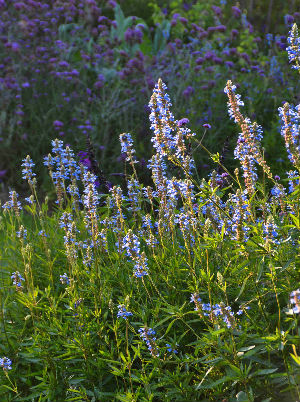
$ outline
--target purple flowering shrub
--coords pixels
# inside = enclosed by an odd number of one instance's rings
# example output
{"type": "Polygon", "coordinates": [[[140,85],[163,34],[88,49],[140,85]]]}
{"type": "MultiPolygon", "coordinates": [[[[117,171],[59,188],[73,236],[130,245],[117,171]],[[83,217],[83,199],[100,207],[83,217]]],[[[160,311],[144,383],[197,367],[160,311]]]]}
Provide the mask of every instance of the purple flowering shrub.
{"type": "MultiPolygon", "coordinates": [[[[162,8],[156,3],[143,6],[144,2],[88,1],[83,2],[78,0],[48,2],[26,1],[16,2],[2,1],[0,7],[0,81],[1,99],[0,139],[1,143],[0,180],[7,187],[15,183],[24,192],[15,168],[28,153],[37,161],[40,154],[48,154],[50,141],[57,137],[72,145],[74,152],[88,152],[85,148],[86,137],[91,136],[96,157],[108,174],[114,174],[122,169],[123,158],[118,146],[118,134],[135,128],[137,136],[136,148],[140,156],[138,165],[146,181],[147,177],[144,161],[150,149],[150,132],[147,124],[148,100],[159,76],[165,81],[174,100],[176,114],[189,120],[192,131],[200,130],[205,123],[213,126],[208,135],[204,135],[204,143],[214,152],[223,147],[226,139],[222,129],[228,125],[223,105],[225,97],[221,94],[228,76],[240,84],[249,100],[250,115],[259,109],[262,123],[269,131],[264,140],[278,160],[280,151],[273,142],[277,122],[273,116],[277,97],[284,89],[287,101],[296,93],[299,84],[296,80],[289,88],[285,68],[287,61],[284,50],[287,44],[282,27],[268,36],[260,35],[253,17],[246,18],[245,5],[217,5],[212,2],[175,1],[162,8]]],[[[206,156],[196,155],[203,174],[210,161],[206,156]]],[[[300,17],[294,13],[281,22],[288,26],[300,17]]],[[[51,190],[45,170],[42,179],[44,190],[51,190]]],[[[234,139],[229,139],[229,147],[233,148],[234,139]]],[[[234,161],[229,158],[229,163],[233,165],[234,161]]]]}

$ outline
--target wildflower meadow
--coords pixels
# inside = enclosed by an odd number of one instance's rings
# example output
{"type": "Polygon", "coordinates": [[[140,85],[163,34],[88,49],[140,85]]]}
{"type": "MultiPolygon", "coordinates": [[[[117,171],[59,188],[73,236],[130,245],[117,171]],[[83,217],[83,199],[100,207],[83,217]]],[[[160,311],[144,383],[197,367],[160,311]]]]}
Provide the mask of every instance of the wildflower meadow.
{"type": "MultiPolygon", "coordinates": [[[[191,85],[175,95],[175,83],[171,83],[174,100],[164,77],[168,66],[152,65],[158,78],[141,93],[146,77],[151,75],[150,58],[144,60],[148,70],[136,74],[135,90],[141,97],[149,95],[147,106],[135,114],[132,106],[126,111],[133,116],[113,138],[105,130],[109,127],[122,128],[122,113],[102,132],[107,148],[111,139],[112,153],[100,159],[96,133],[89,114],[115,91],[117,86],[109,88],[104,84],[110,74],[96,77],[89,69],[99,68],[85,56],[86,74],[84,79],[67,65],[68,74],[53,74],[51,88],[57,94],[61,79],[71,86],[78,77],[78,88],[88,80],[96,82],[102,99],[87,90],[87,96],[94,99],[81,115],[85,119],[76,129],[83,139],[71,141],[72,127],[50,109],[44,120],[58,136],[53,138],[44,131],[33,155],[28,152],[15,167],[23,181],[12,179],[20,191],[10,188],[0,210],[0,303],[0,402],[60,402],[69,401],[94,402],[300,402],[300,181],[300,107],[283,98],[278,99],[280,88],[265,92],[261,100],[243,96],[245,89],[236,79],[244,74],[238,66],[215,60],[217,66],[223,65],[216,83],[203,90],[222,107],[228,123],[220,116],[204,112],[196,125],[194,112],[186,118],[184,102],[192,102],[195,90],[191,85]],[[149,144],[145,146],[134,125],[146,111],[148,115],[149,144]],[[260,110],[251,113],[254,103],[265,108],[261,118],[271,127],[268,135],[260,122],[260,110]],[[231,130],[234,135],[234,147],[224,140],[231,130]],[[218,141],[218,127],[223,127],[222,141],[218,141]],[[105,163],[109,160],[116,165],[106,169],[105,163]],[[44,155],[38,153],[49,146],[50,152],[44,155]],[[222,145],[219,152],[214,150],[215,142],[222,145]],[[114,166],[122,166],[122,172],[115,173],[114,166]],[[278,149],[282,151],[281,160],[277,158],[278,149]],[[214,89],[223,83],[222,92],[214,89]]],[[[85,7],[97,7],[89,14],[91,21],[96,14],[99,32],[113,32],[133,55],[146,53],[145,46],[155,46],[166,37],[164,11],[153,3],[153,18],[157,20],[153,43],[141,40],[148,27],[146,21],[127,19],[116,2],[109,1],[108,9],[120,16],[114,22],[102,16],[94,1],[88,1],[85,7]]],[[[300,37],[294,14],[287,17],[287,41],[276,58],[286,57],[286,72],[283,61],[279,69],[284,84],[288,78],[295,84],[292,89],[281,88],[282,97],[298,87],[300,70],[300,37]]],[[[189,23],[196,25],[188,7],[182,8],[187,17],[176,15],[178,1],[168,7],[173,13],[170,25],[182,32],[182,49],[177,61],[167,54],[165,60],[183,67],[180,60],[186,50],[183,44],[193,42],[184,29],[189,23]]],[[[32,1],[14,4],[14,10],[2,0],[3,24],[19,11],[47,13],[50,6],[32,1]]],[[[268,68],[261,51],[257,68],[248,70],[249,93],[256,90],[257,73],[263,82],[268,68]]],[[[24,108],[33,114],[21,117],[37,120],[27,128],[39,126],[38,101],[28,95],[24,108]]],[[[7,76],[5,82],[11,85],[7,98],[24,94],[35,82],[19,87],[17,82],[7,76]]],[[[205,42],[210,34],[222,34],[228,29],[220,24],[216,30],[193,29],[205,42]]],[[[67,14],[71,24],[84,16],[75,0],[67,14]]],[[[23,25],[35,45],[37,27],[25,19],[23,25]]],[[[231,24],[244,15],[238,5],[230,5],[231,24]]],[[[214,18],[220,19],[228,6],[226,1],[213,8],[214,18]]],[[[196,62],[197,67],[218,56],[212,46],[213,57],[196,62]]],[[[244,18],[243,29],[250,34],[252,29],[244,18]]],[[[113,42],[106,41],[105,53],[114,60],[108,51],[113,42]]],[[[69,100],[64,118],[73,111],[69,100]]],[[[41,64],[47,72],[48,55],[41,64]]],[[[4,146],[12,147],[13,135],[4,146]]],[[[56,7],[68,10],[64,2],[56,7]]],[[[10,41],[7,49],[18,46],[10,41]]],[[[76,23],[73,34],[77,41],[76,23]]],[[[108,33],[100,37],[107,40],[108,33]]]]}

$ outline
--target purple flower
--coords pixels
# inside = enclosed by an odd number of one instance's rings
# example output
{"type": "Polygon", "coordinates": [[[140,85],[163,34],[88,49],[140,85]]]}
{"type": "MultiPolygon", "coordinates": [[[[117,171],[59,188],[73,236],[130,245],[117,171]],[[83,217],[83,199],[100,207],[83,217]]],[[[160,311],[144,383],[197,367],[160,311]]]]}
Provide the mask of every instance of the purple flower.
{"type": "Polygon", "coordinates": [[[182,93],[185,98],[189,98],[194,92],[194,88],[192,86],[188,86],[183,92],[184,93],[182,93]]]}
{"type": "Polygon", "coordinates": [[[196,64],[199,65],[204,64],[202,63],[206,60],[202,57],[200,57],[196,59],[196,64]]]}
{"type": "Polygon", "coordinates": [[[215,27],[215,31],[220,32],[225,32],[226,30],[226,26],[224,25],[219,25],[215,27]]]}
{"type": "Polygon", "coordinates": [[[238,7],[234,6],[232,8],[232,14],[233,14],[235,18],[239,18],[241,15],[241,11],[238,7]]]}
{"type": "Polygon", "coordinates": [[[206,60],[210,60],[215,56],[214,52],[208,51],[204,56],[206,60]]]}
{"type": "Polygon", "coordinates": [[[288,14],[284,16],[284,19],[285,25],[291,25],[294,21],[294,17],[291,15],[288,14]]]}
{"type": "Polygon", "coordinates": [[[232,29],[231,31],[231,35],[233,39],[239,35],[239,31],[235,29],[232,29]]]}
{"type": "Polygon", "coordinates": [[[180,22],[184,24],[187,24],[188,22],[188,20],[187,19],[183,17],[179,17],[180,22]]]}
{"type": "Polygon", "coordinates": [[[211,129],[211,125],[207,123],[206,123],[202,125],[204,126],[203,127],[207,129],[211,129]]]}
{"type": "Polygon", "coordinates": [[[215,14],[220,17],[222,14],[222,9],[220,7],[213,5],[212,8],[215,14]]]}
{"type": "Polygon", "coordinates": [[[64,123],[58,120],[55,120],[53,123],[54,126],[56,130],[57,130],[63,127],[64,125],[64,123]]]}
{"type": "Polygon", "coordinates": [[[234,62],[230,61],[225,61],[225,63],[224,63],[227,67],[232,68],[234,67],[234,62]]]}
{"type": "Polygon", "coordinates": [[[183,127],[182,126],[187,124],[189,123],[189,119],[187,118],[182,118],[182,119],[177,122],[179,123],[177,123],[179,127],[183,127]]]}

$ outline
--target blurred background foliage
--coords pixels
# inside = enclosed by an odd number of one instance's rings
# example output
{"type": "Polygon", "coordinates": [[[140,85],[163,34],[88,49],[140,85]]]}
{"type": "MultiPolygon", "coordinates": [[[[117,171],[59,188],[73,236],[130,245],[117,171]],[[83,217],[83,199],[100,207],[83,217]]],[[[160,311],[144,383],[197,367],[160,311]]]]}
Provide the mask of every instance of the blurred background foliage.
{"type": "MultiPolygon", "coordinates": [[[[275,164],[285,171],[289,168],[287,158],[282,157],[283,145],[281,140],[277,109],[285,101],[293,103],[299,101],[299,81],[289,68],[285,49],[287,36],[292,23],[300,21],[300,1],[251,0],[238,2],[226,0],[186,1],[179,0],[165,1],[125,0],[118,2],[89,0],[55,1],[47,4],[28,0],[21,3],[1,2],[0,25],[0,142],[0,184],[3,195],[12,186],[22,193],[23,185],[18,167],[25,156],[29,153],[37,164],[38,177],[44,192],[50,189],[42,157],[49,152],[52,140],[57,137],[70,144],[76,153],[86,150],[86,135],[91,137],[97,158],[105,175],[114,183],[121,183],[124,159],[120,152],[119,133],[132,132],[139,159],[138,170],[144,182],[149,175],[146,166],[151,155],[148,104],[155,83],[160,76],[167,85],[174,104],[173,113],[176,119],[188,118],[190,128],[210,151],[224,153],[224,162],[230,170],[235,166],[233,154],[238,131],[227,115],[226,98],[222,90],[229,78],[238,86],[244,100],[247,115],[264,127],[265,152],[271,166],[275,164]],[[211,129],[204,134],[204,123],[211,124],[211,129]]],[[[200,177],[210,173],[210,157],[198,149],[195,156],[200,177]]]]}

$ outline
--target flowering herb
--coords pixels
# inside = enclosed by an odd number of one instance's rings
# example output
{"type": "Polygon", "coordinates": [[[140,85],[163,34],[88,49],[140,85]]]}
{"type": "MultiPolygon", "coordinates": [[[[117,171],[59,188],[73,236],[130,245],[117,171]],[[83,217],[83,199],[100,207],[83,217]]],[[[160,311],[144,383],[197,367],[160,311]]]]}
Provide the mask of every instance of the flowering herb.
{"type": "Polygon", "coordinates": [[[128,318],[129,317],[133,315],[130,311],[127,311],[126,307],[123,305],[118,305],[118,310],[117,317],[120,318],[124,318],[122,319],[127,320],[128,318]]]}
{"type": "Polygon", "coordinates": [[[157,346],[155,340],[156,342],[156,336],[155,338],[156,331],[151,328],[149,328],[147,326],[140,328],[138,331],[140,335],[141,338],[145,341],[148,348],[150,352],[153,357],[159,357],[159,354],[157,346]]]}
{"type": "Polygon", "coordinates": [[[11,370],[12,368],[12,362],[9,358],[5,357],[1,358],[0,359],[0,366],[2,367],[4,371],[11,370]]]}
{"type": "Polygon", "coordinates": [[[300,312],[300,289],[294,290],[296,291],[291,292],[290,297],[290,302],[293,306],[293,311],[295,314],[299,314],[300,312]]]}

